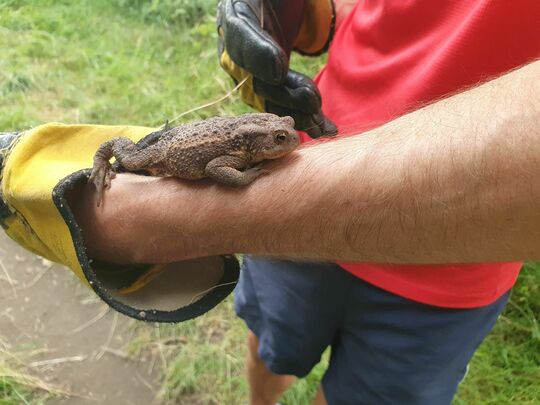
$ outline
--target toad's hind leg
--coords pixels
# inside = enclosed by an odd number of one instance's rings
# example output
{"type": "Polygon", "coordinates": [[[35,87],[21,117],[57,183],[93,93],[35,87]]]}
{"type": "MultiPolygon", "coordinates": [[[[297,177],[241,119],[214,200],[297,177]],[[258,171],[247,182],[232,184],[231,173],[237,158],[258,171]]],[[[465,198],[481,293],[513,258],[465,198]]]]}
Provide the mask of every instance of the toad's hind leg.
{"type": "Polygon", "coordinates": [[[144,168],[154,161],[155,155],[153,148],[147,148],[141,149],[127,137],[116,137],[100,145],[94,156],[93,168],[88,181],[95,185],[97,192],[97,206],[101,204],[104,189],[109,188],[111,179],[115,178],[115,174],[109,161],[113,156],[127,171],[136,171],[144,168]]]}
{"type": "Polygon", "coordinates": [[[245,160],[239,157],[231,156],[223,156],[214,159],[208,163],[205,169],[205,175],[210,178],[220,183],[221,183],[233,186],[243,186],[249,184],[262,174],[268,173],[268,170],[263,169],[258,166],[247,169],[243,171],[238,170],[245,168],[247,164],[245,160]]]}

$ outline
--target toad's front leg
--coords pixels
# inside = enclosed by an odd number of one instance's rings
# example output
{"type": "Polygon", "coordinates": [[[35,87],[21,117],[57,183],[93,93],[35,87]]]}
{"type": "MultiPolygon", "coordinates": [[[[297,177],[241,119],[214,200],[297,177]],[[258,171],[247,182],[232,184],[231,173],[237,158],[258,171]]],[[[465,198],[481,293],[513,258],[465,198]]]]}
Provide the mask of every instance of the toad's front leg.
{"type": "Polygon", "coordinates": [[[144,169],[153,159],[151,148],[139,149],[135,143],[128,138],[124,137],[116,137],[100,145],[94,156],[93,168],[90,176],[87,182],[95,184],[97,195],[97,204],[99,207],[103,199],[104,190],[110,187],[111,181],[116,175],[110,164],[110,160],[113,156],[123,167],[129,171],[134,171],[144,169]]]}
{"type": "Polygon", "coordinates": [[[207,165],[205,169],[205,175],[210,178],[220,183],[232,186],[244,186],[249,184],[261,175],[268,173],[268,170],[260,168],[259,166],[249,168],[243,171],[239,170],[248,166],[248,162],[243,158],[235,156],[223,156],[211,160],[207,165]]]}

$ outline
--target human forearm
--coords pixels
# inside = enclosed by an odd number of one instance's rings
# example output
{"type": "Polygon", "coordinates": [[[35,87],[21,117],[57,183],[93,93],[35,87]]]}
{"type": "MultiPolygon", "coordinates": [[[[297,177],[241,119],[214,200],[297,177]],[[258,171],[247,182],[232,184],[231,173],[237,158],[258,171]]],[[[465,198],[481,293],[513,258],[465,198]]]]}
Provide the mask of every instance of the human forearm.
{"type": "Polygon", "coordinates": [[[439,263],[538,259],[540,255],[540,87],[536,78],[540,76],[540,63],[536,63],[477,88],[426,107],[367,134],[303,150],[293,171],[285,171],[272,181],[280,185],[274,193],[258,191],[265,183],[257,184],[247,192],[241,209],[246,212],[259,207],[278,206],[276,211],[263,210],[259,216],[233,215],[234,221],[246,224],[237,229],[261,230],[258,238],[236,237],[247,242],[237,250],[263,254],[320,259],[383,262],[408,262],[439,263]]]}
{"type": "Polygon", "coordinates": [[[540,88],[536,79],[540,74],[540,64],[536,63],[477,88],[434,104],[363,135],[303,148],[294,155],[271,164],[272,173],[244,189],[232,189],[208,183],[193,184],[167,179],[140,179],[133,176],[119,176],[106,196],[105,208],[97,212],[91,203],[82,210],[91,253],[104,259],[113,253],[122,261],[167,261],[212,254],[240,252],[319,260],[344,260],[382,262],[463,262],[532,259],[540,257],[540,116],[540,88]]]}

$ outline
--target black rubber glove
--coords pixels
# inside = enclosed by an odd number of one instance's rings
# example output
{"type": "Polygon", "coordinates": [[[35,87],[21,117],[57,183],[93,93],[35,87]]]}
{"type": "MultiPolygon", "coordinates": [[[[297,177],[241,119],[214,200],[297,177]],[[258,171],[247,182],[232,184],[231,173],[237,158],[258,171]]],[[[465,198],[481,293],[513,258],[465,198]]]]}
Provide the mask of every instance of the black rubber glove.
{"type": "Polygon", "coordinates": [[[334,15],[332,0],[221,0],[218,6],[218,49],[221,65],[233,78],[238,83],[247,77],[247,81],[240,89],[241,98],[247,103],[257,109],[283,116],[288,115],[293,117],[296,123],[295,128],[306,132],[313,138],[337,134],[337,127],[321,112],[321,96],[314,82],[307,76],[289,69],[290,54],[293,49],[305,54],[314,55],[319,54],[327,49],[333,31],[334,15]]]}

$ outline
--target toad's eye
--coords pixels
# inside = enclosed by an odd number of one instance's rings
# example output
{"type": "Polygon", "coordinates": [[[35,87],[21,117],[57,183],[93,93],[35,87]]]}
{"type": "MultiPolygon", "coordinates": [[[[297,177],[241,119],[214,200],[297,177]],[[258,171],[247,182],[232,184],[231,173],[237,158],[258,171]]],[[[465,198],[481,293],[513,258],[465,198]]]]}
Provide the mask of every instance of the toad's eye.
{"type": "Polygon", "coordinates": [[[277,143],[281,143],[285,142],[287,138],[286,134],[282,133],[280,133],[275,136],[275,140],[277,143]]]}

